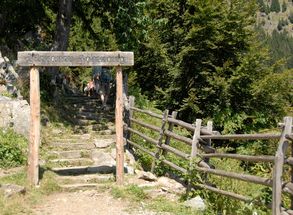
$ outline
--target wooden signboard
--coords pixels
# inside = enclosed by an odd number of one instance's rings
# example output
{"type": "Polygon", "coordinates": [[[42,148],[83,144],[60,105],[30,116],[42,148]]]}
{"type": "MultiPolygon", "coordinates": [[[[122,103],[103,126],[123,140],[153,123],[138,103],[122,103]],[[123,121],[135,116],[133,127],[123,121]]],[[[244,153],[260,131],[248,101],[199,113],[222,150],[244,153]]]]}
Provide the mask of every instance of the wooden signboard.
{"type": "Polygon", "coordinates": [[[42,66],[46,67],[63,66],[80,66],[84,67],[97,66],[134,66],[134,61],[133,52],[122,52],[118,51],[114,52],[77,52],[57,51],[53,52],[47,51],[26,51],[24,52],[18,52],[18,57],[17,64],[20,66],[42,66]]]}
{"type": "Polygon", "coordinates": [[[124,162],[123,126],[123,85],[122,66],[134,66],[134,61],[133,52],[122,52],[118,51],[114,52],[88,52],[44,51],[27,51],[25,52],[18,52],[18,57],[17,64],[20,66],[26,66],[31,67],[30,72],[30,97],[31,117],[30,138],[28,166],[28,177],[32,185],[37,185],[39,182],[39,161],[38,163],[39,156],[40,134],[40,97],[39,74],[38,67],[49,67],[72,66],[86,67],[95,66],[116,66],[116,107],[115,115],[116,137],[116,180],[119,185],[123,184],[124,162]]]}

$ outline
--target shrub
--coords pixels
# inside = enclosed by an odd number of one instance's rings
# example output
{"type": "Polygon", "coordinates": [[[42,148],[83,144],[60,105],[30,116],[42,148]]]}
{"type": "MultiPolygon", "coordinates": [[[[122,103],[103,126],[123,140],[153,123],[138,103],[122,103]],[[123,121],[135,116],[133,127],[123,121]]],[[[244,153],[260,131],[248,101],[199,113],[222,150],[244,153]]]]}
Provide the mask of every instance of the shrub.
{"type": "Polygon", "coordinates": [[[25,153],[27,146],[27,140],[23,137],[20,135],[15,134],[13,131],[9,130],[5,131],[6,130],[0,130],[0,168],[14,167],[19,166],[25,163],[26,161],[26,153],[25,153]]]}
{"type": "Polygon", "coordinates": [[[291,11],[288,17],[288,20],[289,18],[290,23],[293,23],[293,13],[291,11]]]}

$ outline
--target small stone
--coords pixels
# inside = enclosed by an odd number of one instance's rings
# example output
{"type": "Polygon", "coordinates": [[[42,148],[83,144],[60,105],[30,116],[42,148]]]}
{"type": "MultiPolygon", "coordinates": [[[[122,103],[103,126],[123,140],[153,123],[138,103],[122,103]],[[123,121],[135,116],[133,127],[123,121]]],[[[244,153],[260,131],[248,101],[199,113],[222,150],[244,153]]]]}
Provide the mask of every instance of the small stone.
{"type": "Polygon", "coordinates": [[[136,170],[136,172],[138,176],[139,179],[142,179],[148,181],[157,181],[157,177],[153,174],[151,172],[147,172],[136,170]]]}
{"type": "Polygon", "coordinates": [[[200,196],[197,196],[193,198],[188,200],[183,203],[186,207],[190,207],[196,209],[194,210],[204,211],[206,208],[206,206],[203,200],[200,196]]]}
{"type": "Polygon", "coordinates": [[[26,191],[25,187],[17,185],[11,184],[4,184],[0,185],[0,190],[4,192],[4,196],[7,198],[17,194],[24,194],[26,191]]]}
{"type": "Polygon", "coordinates": [[[106,148],[110,146],[115,143],[115,140],[111,139],[96,139],[95,138],[94,143],[97,148],[106,148]]]}

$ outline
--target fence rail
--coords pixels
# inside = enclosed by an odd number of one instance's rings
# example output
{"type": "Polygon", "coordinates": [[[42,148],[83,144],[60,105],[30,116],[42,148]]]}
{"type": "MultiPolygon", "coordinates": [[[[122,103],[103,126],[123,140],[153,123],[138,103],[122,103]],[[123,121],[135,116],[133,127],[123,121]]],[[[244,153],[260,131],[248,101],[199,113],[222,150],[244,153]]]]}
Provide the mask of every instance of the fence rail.
{"type": "MultiPolygon", "coordinates": [[[[173,112],[170,116],[168,109],[161,115],[148,110],[144,110],[134,107],[134,98],[131,98],[131,103],[128,110],[125,129],[126,132],[125,141],[128,145],[149,155],[153,158],[152,171],[154,171],[156,164],[156,160],[160,161],[158,165],[166,165],[184,174],[190,174],[199,173],[205,176],[205,180],[200,182],[192,179],[188,182],[190,187],[198,189],[203,189],[246,202],[251,202],[256,200],[251,197],[218,188],[216,185],[211,186],[208,177],[211,175],[238,180],[261,185],[272,188],[272,211],[274,215],[280,214],[285,209],[281,207],[282,203],[282,192],[291,194],[292,210],[293,206],[293,183],[291,181],[283,181],[283,166],[286,164],[293,166],[293,156],[292,158],[293,148],[289,152],[289,142],[293,140],[292,123],[292,117],[285,117],[281,127],[279,134],[237,134],[221,135],[218,131],[214,131],[212,127],[212,122],[208,122],[206,127],[201,125],[202,121],[198,119],[195,124],[192,124],[176,119],[177,112],[173,112]],[[246,155],[227,153],[219,153],[211,144],[212,140],[230,140],[234,141],[241,140],[279,140],[278,149],[274,155],[246,155]],[[218,158],[233,159],[253,163],[263,162],[264,163],[270,163],[273,167],[273,177],[267,178],[254,175],[228,171],[215,168],[209,161],[213,158],[218,158]],[[140,119],[135,118],[135,113],[145,114],[158,120],[161,120],[159,126],[144,122],[140,119]],[[186,161],[187,165],[181,166],[167,159],[168,152],[186,161]],[[145,128],[157,133],[157,139],[148,136],[140,131],[135,129],[138,127],[145,128]],[[170,145],[171,140],[179,142],[189,148],[188,152],[170,145]],[[187,136],[174,132],[174,127],[186,129],[189,132],[187,136]],[[132,135],[136,135],[143,139],[144,144],[132,141],[132,135]],[[145,143],[149,143],[153,150],[145,147],[145,143]]],[[[291,167],[289,174],[293,182],[293,168],[291,167]]]]}

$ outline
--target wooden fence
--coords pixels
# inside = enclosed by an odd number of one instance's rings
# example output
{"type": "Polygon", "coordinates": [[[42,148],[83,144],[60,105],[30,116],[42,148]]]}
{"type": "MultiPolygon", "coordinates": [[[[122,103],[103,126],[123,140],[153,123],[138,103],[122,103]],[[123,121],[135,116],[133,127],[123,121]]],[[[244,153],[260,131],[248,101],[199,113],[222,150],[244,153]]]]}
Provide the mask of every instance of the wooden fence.
{"type": "Polygon", "coordinates": [[[272,189],[272,201],[269,207],[272,209],[272,214],[277,215],[284,212],[292,214],[293,210],[283,208],[282,197],[285,192],[291,200],[291,209],[293,209],[293,151],[292,142],[293,138],[292,129],[292,117],[285,117],[283,122],[279,124],[280,130],[280,134],[242,134],[222,135],[218,132],[213,130],[213,126],[210,120],[205,127],[202,124],[202,120],[198,119],[192,124],[176,119],[176,111],[171,114],[166,110],[163,115],[134,107],[134,98],[130,96],[130,101],[125,120],[125,140],[127,145],[143,152],[151,156],[153,160],[150,171],[154,171],[156,165],[166,165],[178,172],[178,171],[186,175],[201,174],[204,179],[199,181],[191,178],[188,184],[188,188],[203,189],[249,203],[261,204],[261,202],[249,196],[245,196],[237,193],[217,188],[217,185],[209,183],[209,178],[213,175],[230,179],[243,181],[268,187],[272,189]],[[238,141],[261,140],[274,140],[278,141],[278,147],[274,155],[245,155],[229,153],[220,153],[213,147],[212,140],[238,141]],[[211,163],[211,158],[234,159],[251,163],[269,163],[274,168],[271,177],[262,177],[255,175],[247,174],[216,169],[211,163]],[[143,115],[159,120],[159,126],[152,123],[148,123],[135,117],[136,113],[143,115]],[[187,167],[174,162],[166,156],[170,153],[177,157],[186,161],[187,167]],[[171,140],[189,146],[187,150],[183,150],[170,145],[171,140]],[[148,137],[142,130],[147,129],[153,132],[157,133],[157,138],[148,137]],[[177,134],[173,128],[182,129],[188,131],[187,135],[177,134]],[[288,166],[287,171],[283,173],[284,165],[288,166]],[[138,137],[143,141],[134,141],[139,139],[133,137],[138,137]],[[284,175],[289,176],[285,180],[284,175]]]}

